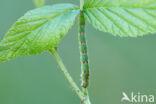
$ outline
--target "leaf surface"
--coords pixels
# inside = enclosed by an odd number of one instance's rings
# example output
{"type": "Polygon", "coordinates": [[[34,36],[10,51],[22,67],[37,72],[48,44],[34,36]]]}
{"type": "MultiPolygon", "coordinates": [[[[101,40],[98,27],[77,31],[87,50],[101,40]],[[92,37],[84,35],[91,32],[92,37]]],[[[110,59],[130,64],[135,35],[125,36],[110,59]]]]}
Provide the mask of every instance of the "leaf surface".
{"type": "Polygon", "coordinates": [[[20,56],[33,55],[45,51],[57,46],[59,43],[61,38],[65,36],[65,35],[72,26],[76,17],[77,16],[79,12],[79,8],[76,6],[72,4],[57,4],[57,5],[42,7],[44,8],[39,8],[28,12],[16,22],[4,37],[4,38],[0,44],[0,63],[7,60],[17,58],[15,57],[20,56]]]}
{"type": "Polygon", "coordinates": [[[84,14],[87,20],[96,28],[104,32],[108,32],[114,35],[125,36],[129,36],[133,37],[140,36],[150,33],[155,33],[156,31],[156,0],[86,0],[84,7],[84,14]]]}

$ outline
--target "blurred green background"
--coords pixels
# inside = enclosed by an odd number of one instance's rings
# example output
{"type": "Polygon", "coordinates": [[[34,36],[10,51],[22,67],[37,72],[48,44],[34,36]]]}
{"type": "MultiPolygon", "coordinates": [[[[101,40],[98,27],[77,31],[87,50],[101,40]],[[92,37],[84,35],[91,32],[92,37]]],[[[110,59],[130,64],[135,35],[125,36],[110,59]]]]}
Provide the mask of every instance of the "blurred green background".
{"type": "MultiPolygon", "coordinates": [[[[125,38],[115,37],[107,33],[101,32],[95,29],[91,26],[87,26],[87,35],[88,41],[91,72],[90,84],[89,88],[90,98],[93,104],[121,104],[122,91],[125,91],[126,93],[135,92],[140,92],[144,94],[152,94],[156,95],[156,35],[148,35],[143,37],[133,38],[125,38]]],[[[0,64],[0,104],[79,104],[80,100],[71,87],[68,82],[65,78],[59,67],[54,59],[47,51],[43,53],[35,56],[20,57],[16,59],[0,64]]],[[[63,60],[66,66],[76,82],[80,85],[80,70],[79,53],[77,37],[77,24],[69,31],[68,35],[64,38],[59,45],[59,53],[63,60]]],[[[33,2],[30,0],[0,0],[0,40],[15,21],[25,13],[25,12],[34,8],[33,2]]],[[[70,2],[79,5],[79,0],[46,0],[47,4],[49,5],[57,3],[61,3],[70,2]]]]}

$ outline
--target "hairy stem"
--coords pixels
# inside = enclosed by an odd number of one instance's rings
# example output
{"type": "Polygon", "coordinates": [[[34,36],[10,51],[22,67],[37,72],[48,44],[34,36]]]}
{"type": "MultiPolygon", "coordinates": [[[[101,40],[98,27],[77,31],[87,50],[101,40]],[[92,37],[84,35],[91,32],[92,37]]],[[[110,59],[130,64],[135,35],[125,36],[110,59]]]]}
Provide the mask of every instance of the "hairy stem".
{"type": "Polygon", "coordinates": [[[73,88],[74,90],[80,98],[82,101],[84,98],[82,93],[76,84],[73,80],[71,76],[68,72],[60,57],[57,52],[56,49],[52,49],[48,51],[50,51],[50,52],[55,58],[57,62],[64,74],[67,79],[73,88]]]}
{"type": "Polygon", "coordinates": [[[45,0],[33,0],[36,7],[39,8],[43,7],[45,4],[45,0]]]}
{"type": "Polygon", "coordinates": [[[69,82],[73,88],[77,95],[78,95],[82,102],[82,104],[91,104],[89,98],[89,97],[84,96],[82,92],[80,90],[76,84],[73,80],[71,76],[68,72],[60,57],[57,52],[56,49],[52,48],[54,49],[49,50],[50,52],[55,58],[62,71],[69,82]]]}

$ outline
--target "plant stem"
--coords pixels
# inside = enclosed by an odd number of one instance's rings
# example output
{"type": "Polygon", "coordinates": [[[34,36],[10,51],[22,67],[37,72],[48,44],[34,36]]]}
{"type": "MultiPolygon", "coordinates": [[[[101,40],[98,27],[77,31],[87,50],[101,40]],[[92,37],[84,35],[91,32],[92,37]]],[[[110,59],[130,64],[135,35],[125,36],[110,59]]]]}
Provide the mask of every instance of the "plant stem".
{"type": "Polygon", "coordinates": [[[60,57],[57,52],[56,49],[53,49],[49,50],[50,52],[55,58],[57,62],[64,74],[67,79],[73,88],[74,90],[80,98],[82,101],[83,99],[84,98],[82,93],[76,84],[73,80],[71,76],[68,72],[60,57]]]}
{"type": "Polygon", "coordinates": [[[84,2],[84,0],[80,0],[80,10],[83,10],[84,2]]]}
{"type": "Polygon", "coordinates": [[[45,0],[33,0],[36,7],[39,8],[43,7],[45,4],[45,0]]]}
{"type": "Polygon", "coordinates": [[[74,90],[77,94],[83,103],[84,104],[91,104],[88,96],[88,98],[85,97],[76,84],[73,80],[71,76],[68,72],[60,57],[57,52],[56,49],[52,48],[54,49],[49,50],[50,52],[55,58],[57,62],[64,74],[67,79],[73,88],[74,90]]]}

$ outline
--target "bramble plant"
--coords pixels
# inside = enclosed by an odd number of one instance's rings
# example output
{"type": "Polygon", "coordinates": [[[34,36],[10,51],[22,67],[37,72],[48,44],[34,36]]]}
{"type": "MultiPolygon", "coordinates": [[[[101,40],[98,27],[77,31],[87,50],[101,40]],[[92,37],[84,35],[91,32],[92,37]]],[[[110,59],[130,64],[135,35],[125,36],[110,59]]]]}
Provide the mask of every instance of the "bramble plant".
{"type": "Polygon", "coordinates": [[[55,58],[66,77],[69,81],[74,90],[80,98],[82,104],[91,104],[88,93],[87,89],[89,82],[89,68],[87,51],[87,47],[85,34],[86,20],[96,28],[104,32],[112,33],[114,36],[129,37],[134,37],[141,36],[145,35],[149,33],[156,33],[156,0],[84,0],[80,0],[80,7],[72,4],[59,4],[48,6],[43,7],[46,1],[42,0],[34,0],[34,2],[38,8],[27,12],[24,16],[19,19],[6,34],[0,44],[0,63],[8,60],[13,59],[19,56],[35,55],[45,51],[49,51],[55,58]],[[80,90],[76,84],[72,79],[72,78],[65,67],[60,57],[57,52],[57,47],[61,39],[67,34],[68,30],[72,27],[77,16],[79,16],[79,40],[81,68],[82,85],[81,83],[82,90],[80,90]]]}

